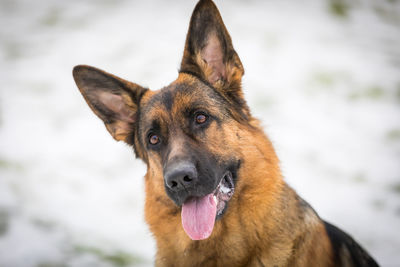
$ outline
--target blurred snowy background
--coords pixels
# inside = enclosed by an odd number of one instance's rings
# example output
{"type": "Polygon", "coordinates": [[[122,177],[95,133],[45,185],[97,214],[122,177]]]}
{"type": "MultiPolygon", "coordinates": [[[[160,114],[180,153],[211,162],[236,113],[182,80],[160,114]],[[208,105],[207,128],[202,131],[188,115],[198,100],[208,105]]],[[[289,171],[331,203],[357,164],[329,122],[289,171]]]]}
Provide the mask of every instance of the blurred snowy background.
{"type": "MultiPolygon", "coordinates": [[[[71,72],[74,65],[89,64],[156,90],[176,78],[190,16],[197,1],[132,1],[124,0],[112,1],[0,0],[0,267],[125,266],[151,266],[156,247],[143,218],[143,179],[145,167],[124,144],[114,142],[99,119],[90,111],[74,84],[71,72]]],[[[395,0],[310,0],[304,1],[274,0],[230,1],[216,0],[246,70],[244,81],[245,94],[254,115],[261,119],[280,157],[285,178],[324,218],[350,233],[384,266],[400,266],[400,2],[395,0]]]]}

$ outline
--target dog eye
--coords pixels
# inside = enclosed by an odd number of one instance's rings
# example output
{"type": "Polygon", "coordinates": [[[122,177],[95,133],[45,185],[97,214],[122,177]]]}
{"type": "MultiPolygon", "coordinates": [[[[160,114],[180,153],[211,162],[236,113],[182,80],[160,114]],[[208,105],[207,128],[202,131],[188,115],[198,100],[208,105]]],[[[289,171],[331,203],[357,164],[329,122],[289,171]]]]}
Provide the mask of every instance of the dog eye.
{"type": "Polygon", "coordinates": [[[195,116],[195,120],[197,124],[202,124],[206,122],[208,118],[208,116],[202,113],[200,113],[195,116]]]}
{"type": "Polygon", "coordinates": [[[149,137],[149,142],[151,145],[155,145],[159,143],[160,141],[160,140],[159,136],[158,136],[154,134],[150,134],[149,137]]]}

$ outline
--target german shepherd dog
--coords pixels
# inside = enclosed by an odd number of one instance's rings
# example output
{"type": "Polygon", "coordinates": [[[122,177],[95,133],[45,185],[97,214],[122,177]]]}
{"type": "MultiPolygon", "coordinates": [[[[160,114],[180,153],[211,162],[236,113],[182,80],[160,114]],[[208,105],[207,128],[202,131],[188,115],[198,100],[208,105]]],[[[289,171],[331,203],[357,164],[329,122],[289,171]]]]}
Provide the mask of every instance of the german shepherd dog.
{"type": "Polygon", "coordinates": [[[289,187],[282,178],[276,153],[257,120],[251,114],[242,93],[241,82],[244,69],[217,8],[211,0],[201,0],[195,8],[191,18],[179,74],[176,80],[160,90],[152,91],[93,67],[80,65],[73,68],[73,76],[80,91],[93,112],[105,123],[106,128],[115,140],[125,142],[133,147],[136,156],[147,164],[145,179],[145,218],[157,242],[155,266],[379,266],[349,235],[334,226],[320,219],[316,212],[289,187]]]}

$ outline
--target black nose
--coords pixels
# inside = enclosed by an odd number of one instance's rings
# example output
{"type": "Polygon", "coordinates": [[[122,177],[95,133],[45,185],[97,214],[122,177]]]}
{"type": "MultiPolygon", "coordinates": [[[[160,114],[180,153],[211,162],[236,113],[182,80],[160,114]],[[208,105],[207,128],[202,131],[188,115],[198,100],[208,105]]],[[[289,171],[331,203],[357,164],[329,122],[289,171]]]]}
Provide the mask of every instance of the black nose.
{"type": "Polygon", "coordinates": [[[165,183],[168,188],[173,191],[179,191],[183,189],[188,189],[196,183],[198,177],[196,169],[193,163],[189,162],[178,162],[178,163],[168,166],[164,173],[164,177],[165,183]]]}

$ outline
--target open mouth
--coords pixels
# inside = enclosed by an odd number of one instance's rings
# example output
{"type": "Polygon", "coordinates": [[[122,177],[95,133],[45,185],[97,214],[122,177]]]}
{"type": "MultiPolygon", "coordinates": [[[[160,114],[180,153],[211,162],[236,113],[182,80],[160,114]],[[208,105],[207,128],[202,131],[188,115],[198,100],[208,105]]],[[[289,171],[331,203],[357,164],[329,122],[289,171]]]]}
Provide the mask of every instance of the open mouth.
{"type": "Polygon", "coordinates": [[[230,200],[234,192],[234,185],[232,175],[232,173],[228,171],[223,177],[220,182],[213,194],[214,194],[214,199],[217,204],[216,216],[218,218],[223,214],[226,209],[228,201],[230,200]]]}
{"type": "Polygon", "coordinates": [[[185,231],[192,240],[200,240],[208,238],[211,234],[214,227],[215,220],[221,216],[226,210],[228,201],[230,200],[234,192],[234,184],[231,172],[227,171],[222,177],[220,182],[214,191],[211,193],[202,197],[192,197],[185,201],[185,202],[182,206],[181,218],[182,216],[182,224],[185,231]]]}

